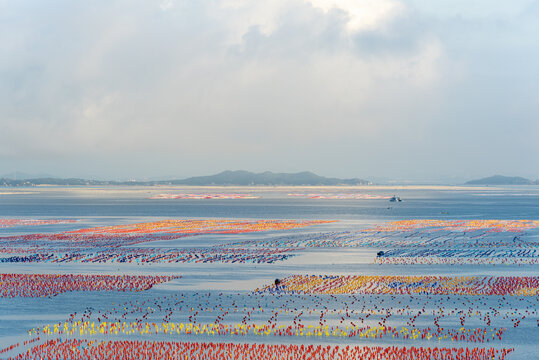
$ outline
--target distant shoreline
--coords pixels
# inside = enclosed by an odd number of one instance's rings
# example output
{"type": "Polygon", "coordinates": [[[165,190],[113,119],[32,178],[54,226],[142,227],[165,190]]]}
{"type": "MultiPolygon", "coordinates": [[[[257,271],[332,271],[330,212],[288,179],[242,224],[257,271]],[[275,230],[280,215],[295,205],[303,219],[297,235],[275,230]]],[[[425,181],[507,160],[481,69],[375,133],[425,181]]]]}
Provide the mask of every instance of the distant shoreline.
{"type": "Polygon", "coordinates": [[[38,178],[18,180],[4,178],[0,178],[0,185],[9,186],[27,186],[50,185],[73,186],[108,186],[112,185],[129,186],[133,186],[140,185],[144,186],[165,185],[224,186],[304,186],[363,185],[369,185],[373,183],[367,180],[356,178],[349,179],[329,178],[317,175],[311,172],[287,173],[276,173],[270,172],[256,173],[240,170],[236,171],[224,171],[216,175],[193,177],[184,179],[172,180],[148,181],[110,181],[89,179],[71,178],[38,178]]]}
{"type": "Polygon", "coordinates": [[[231,192],[235,190],[248,191],[283,191],[288,190],[293,191],[297,191],[301,189],[316,191],[324,190],[336,192],[342,191],[397,190],[451,190],[478,191],[501,190],[510,188],[515,189],[534,189],[539,188],[539,186],[524,186],[502,185],[494,186],[462,185],[399,185],[377,184],[375,185],[316,186],[312,185],[295,186],[285,185],[274,186],[262,185],[186,185],[75,185],[39,185],[28,187],[18,186],[14,187],[6,186],[1,188],[0,195],[4,194],[8,191],[11,193],[23,193],[28,194],[36,192],[40,190],[47,191],[112,191],[131,191],[138,192],[142,191],[153,192],[169,189],[177,190],[182,189],[189,191],[198,190],[202,191],[211,190],[225,190],[231,192]]]}
{"type": "Polygon", "coordinates": [[[187,179],[142,181],[136,180],[122,181],[73,178],[58,178],[54,177],[22,179],[0,178],[0,187],[19,188],[46,187],[164,187],[177,186],[210,187],[262,187],[266,188],[279,187],[334,187],[343,189],[349,187],[365,187],[373,189],[377,186],[382,186],[386,188],[412,187],[417,186],[424,188],[429,186],[438,187],[442,186],[458,187],[469,186],[477,189],[478,186],[530,186],[539,185],[539,180],[533,181],[525,178],[496,175],[490,177],[468,181],[462,184],[428,182],[394,181],[394,183],[386,183],[376,184],[371,181],[357,178],[345,179],[322,177],[311,172],[289,173],[274,173],[270,172],[256,173],[240,170],[236,171],[225,171],[218,174],[207,176],[191,177],[187,179]]]}

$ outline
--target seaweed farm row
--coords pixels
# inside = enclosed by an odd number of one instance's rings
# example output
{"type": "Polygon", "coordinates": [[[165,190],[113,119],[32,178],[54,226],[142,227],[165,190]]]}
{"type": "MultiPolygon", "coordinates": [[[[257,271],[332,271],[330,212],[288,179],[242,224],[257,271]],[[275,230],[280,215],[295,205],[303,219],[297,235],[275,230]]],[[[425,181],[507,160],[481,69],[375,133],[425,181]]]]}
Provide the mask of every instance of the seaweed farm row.
{"type": "Polygon", "coordinates": [[[251,359],[278,360],[301,359],[325,360],[336,359],[395,360],[415,359],[420,360],[432,359],[437,360],[503,360],[513,349],[481,348],[468,348],[408,347],[369,347],[294,345],[241,344],[227,343],[206,343],[131,341],[50,340],[43,344],[35,346],[13,359],[21,360],[40,359],[58,359],[73,360],[94,359],[98,360],[119,359],[184,359],[203,360],[238,359],[246,360],[251,359]]]}
{"type": "Polygon", "coordinates": [[[31,297],[43,297],[52,296],[71,291],[141,291],[149,289],[153,286],[177,278],[173,276],[146,276],[124,275],[75,275],[69,274],[65,275],[61,274],[0,274],[0,298],[31,297]]]}
{"type": "Polygon", "coordinates": [[[485,265],[497,265],[501,264],[512,265],[531,265],[539,263],[539,249],[521,248],[510,249],[504,248],[496,248],[492,249],[393,249],[387,250],[375,258],[375,263],[382,265],[386,264],[412,265],[416,264],[431,265],[437,264],[452,265],[462,265],[466,264],[485,265]]]}
{"type": "MultiPolygon", "coordinates": [[[[173,342],[177,339],[198,343],[217,344],[221,341],[236,341],[243,338],[249,341],[287,339],[323,340],[332,338],[347,342],[349,347],[354,347],[358,340],[371,348],[379,339],[396,345],[379,347],[382,352],[392,348],[401,349],[403,343],[409,342],[416,348],[433,349],[453,348],[468,349],[461,344],[471,343],[476,345],[499,342],[506,339],[523,324],[536,323],[538,297],[534,295],[522,296],[487,295],[478,297],[458,295],[446,296],[423,294],[330,294],[315,292],[263,292],[228,294],[213,292],[182,292],[166,296],[147,295],[141,298],[97,308],[89,307],[82,313],[75,313],[63,322],[47,324],[28,330],[31,340],[36,339],[45,343],[20,352],[21,356],[35,356],[43,351],[42,345],[61,338],[63,342],[78,341],[93,343],[105,342],[122,343],[139,342],[142,337],[149,345],[164,342],[173,342]]],[[[476,351],[486,351],[490,348],[480,347],[476,351]]],[[[427,353],[425,359],[432,359],[434,355],[427,353]]],[[[481,356],[490,356],[493,354],[480,352],[481,356]]],[[[254,349],[251,356],[260,356],[254,349]]],[[[386,357],[373,357],[380,360],[386,357]]]]}
{"type": "Polygon", "coordinates": [[[0,281],[0,309],[11,309],[14,315],[1,316],[0,333],[11,335],[11,326],[21,338],[0,344],[0,358],[17,359],[357,359],[393,360],[470,359],[484,360],[522,358],[529,354],[532,334],[538,323],[539,277],[528,269],[537,262],[538,221],[528,220],[403,220],[355,228],[330,220],[302,220],[179,219],[85,228],[54,233],[30,233],[0,237],[0,264],[4,272],[0,281]],[[22,303],[36,307],[38,302],[45,312],[53,315],[15,323],[17,314],[26,319],[22,303]],[[457,266],[444,273],[443,265],[468,264],[474,273],[468,275],[457,266]],[[505,274],[505,268],[493,273],[490,264],[518,265],[505,274]],[[126,272],[136,268],[137,274],[119,275],[117,271],[126,272]],[[73,272],[89,271],[84,276],[73,272]],[[384,275],[372,275],[381,269],[384,275]]]}
{"type": "Polygon", "coordinates": [[[270,264],[278,261],[282,261],[294,256],[291,249],[270,249],[208,248],[180,249],[176,250],[156,248],[117,248],[113,250],[105,250],[97,252],[91,251],[75,253],[40,253],[28,255],[20,255],[8,256],[0,258],[0,263],[131,263],[141,265],[155,263],[263,263],[270,264]]]}
{"type": "Polygon", "coordinates": [[[354,232],[333,232],[298,234],[220,244],[211,248],[181,249],[147,249],[134,246],[154,241],[169,241],[197,235],[218,234],[222,235],[297,229],[302,227],[330,223],[326,221],[261,221],[203,220],[168,220],[157,222],[82,229],[57,233],[42,233],[0,237],[0,253],[6,254],[0,261],[9,263],[28,262],[125,262],[141,264],[160,262],[166,263],[189,262],[272,263],[292,258],[294,254],[307,248],[358,247],[384,249],[383,256],[373,257],[373,262],[380,264],[529,264],[534,264],[539,261],[538,240],[527,233],[536,229],[538,222],[526,220],[450,221],[419,220],[415,221],[399,221],[354,232]]]}
{"type": "Polygon", "coordinates": [[[350,231],[315,233],[303,234],[299,236],[282,236],[260,241],[251,240],[251,241],[238,242],[231,245],[261,247],[322,247],[355,247],[378,248],[481,248],[502,247],[525,248],[539,248],[539,241],[534,238],[528,238],[528,231],[539,229],[539,222],[526,220],[518,221],[509,221],[493,220],[481,222],[475,221],[441,222],[441,221],[422,220],[416,222],[406,221],[390,223],[383,226],[378,226],[357,231],[350,231]]]}
{"type": "Polygon", "coordinates": [[[19,226],[32,226],[53,225],[65,224],[74,223],[78,220],[61,219],[0,219],[0,228],[3,228],[19,226]]]}
{"type": "Polygon", "coordinates": [[[192,200],[215,199],[221,200],[236,199],[257,199],[261,197],[250,194],[226,193],[180,193],[178,194],[160,194],[153,196],[149,197],[149,199],[188,199],[192,200]]]}
{"type": "MultiPolygon", "coordinates": [[[[164,193],[148,197],[148,199],[160,200],[164,199],[168,200],[173,199],[204,200],[211,200],[215,199],[219,200],[242,199],[261,199],[260,195],[245,193],[164,193]]],[[[386,200],[391,198],[391,196],[379,195],[364,193],[351,192],[349,193],[290,193],[286,195],[291,198],[310,199],[339,200],[377,200],[382,199],[386,200]]]]}
{"type": "Polygon", "coordinates": [[[40,250],[57,249],[61,251],[65,249],[70,250],[102,247],[107,248],[116,248],[124,246],[130,246],[155,241],[162,241],[178,239],[189,236],[216,234],[239,234],[270,231],[290,230],[314,225],[331,223],[333,221],[298,221],[288,220],[284,221],[268,220],[239,221],[235,220],[166,220],[155,222],[112,226],[82,229],[57,233],[41,233],[0,237],[0,252],[7,253],[25,253],[40,250]]]}
{"type": "Polygon", "coordinates": [[[313,276],[294,275],[281,280],[278,285],[272,285],[265,287],[261,291],[274,292],[283,292],[313,294],[416,294],[443,295],[465,295],[480,296],[501,295],[524,296],[539,296],[539,276],[531,277],[513,277],[471,276],[454,277],[444,276],[371,276],[345,275],[337,276],[311,275],[313,276]]]}

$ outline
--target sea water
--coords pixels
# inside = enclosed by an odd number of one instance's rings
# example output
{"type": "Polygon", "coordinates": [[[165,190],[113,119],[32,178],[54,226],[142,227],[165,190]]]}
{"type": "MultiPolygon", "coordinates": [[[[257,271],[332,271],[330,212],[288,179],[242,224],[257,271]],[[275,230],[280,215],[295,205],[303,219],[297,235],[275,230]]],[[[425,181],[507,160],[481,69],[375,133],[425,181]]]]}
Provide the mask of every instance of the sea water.
{"type": "MultiPolygon", "coordinates": [[[[172,242],[152,242],[143,246],[180,248],[205,247],[251,240],[257,241],[280,236],[294,236],[304,233],[355,231],[392,221],[411,219],[465,220],[484,219],[524,219],[539,220],[539,187],[532,186],[498,187],[432,187],[287,188],[271,187],[236,188],[148,187],[39,187],[24,189],[5,188],[0,191],[0,218],[76,219],[75,223],[29,227],[0,228],[0,236],[45,232],[57,232],[97,226],[125,224],[170,219],[193,219],[208,218],[231,219],[268,219],[337,220],[332,223],[281,232],[272,232],[188,237],[172,242]],[[162,193],[203,193],[247,193],[261,197],[256,199],[198,200],[176,199],[149,199],[154,195],[162,193]],[[391,202],[386,199],[360,200],[313,199],[292,197],[290,193],[313,194],[337,194],[354,192],[383,197],[399,195],[403,202],[391,202]]],[[[289,259],[271,264],[184,263],[140,265],[132,264],[56,264],[46,263],[0,264],[1,273],[153,274],[181,275],[181,278],[140,293],[66,293],[50,298],[30,298],[0,299],[0,347],[26,339],[28,329],[47,323],[63,322],[74,312],[82,313],[87,308],[106,310],[114,303],[164,297],[173,294],[225,293],[236,297],[248,305],[251,291],[270,283],[275,279],[297,274],[352,275],[450,275],[539,276],[538,265],[465,265],[459,266],[437,265],[379,265],[373,263],[377,248],[348,248],[320,249],[312,248],[289,259]]],[[[509,359],[530,358],[536,349],[535,341],[539,335],[536,320],[528,322],[497,345],[514,346],[518,349],[509,359]]],[[[414,345],[411,343],[393,343],[387,339],[367,345],[414,345]]],[[[264,338],[244,338],[240,341],[277,342],[264,338]]],[[[487,298],[485,310],[497,300],[487,298]]],[[[340,340],[324,339],[317,341],[334,343],[340,340]]],[[[288,342],[301,342],[301,339],[287,339],[288,342]]],[[[437,346],[429,343],[423,346],[437,346]]]]}

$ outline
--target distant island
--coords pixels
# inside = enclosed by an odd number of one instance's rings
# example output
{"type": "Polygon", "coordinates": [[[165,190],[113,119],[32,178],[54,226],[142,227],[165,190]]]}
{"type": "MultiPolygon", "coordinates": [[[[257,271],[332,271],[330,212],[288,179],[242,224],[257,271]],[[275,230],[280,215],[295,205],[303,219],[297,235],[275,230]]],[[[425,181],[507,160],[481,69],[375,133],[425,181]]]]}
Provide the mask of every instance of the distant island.
{"type": "Polygon", "coordinates": [[[539,185],[539,180],[534,181],[521,177],[513,177],[498,175],[488,177],[469,181],[464,184],[469,185],[539,185]]]}
{"type": "Polygon", "coordinates": [[[185,179],[177,180],[145,181],[116,181],[90,180],[75,178],[46,178],[24,179],[20,180],[5,178],[0,178],[0,186],[13,186],[17,187],[24,186],[54,185],[63,186],[95,186],[118,185],[136,185],[141,186],[164,185],[221,186],[326,186],[353,185],[368,185],[373,184],[369,181],[356,178],[348,179],[328,178],[317,175],[311,172],[287,173],[276,173],[270,172],[256,173],[240,170],[238,171],[224,171],[216,175],[193,177],[185,179]]]}

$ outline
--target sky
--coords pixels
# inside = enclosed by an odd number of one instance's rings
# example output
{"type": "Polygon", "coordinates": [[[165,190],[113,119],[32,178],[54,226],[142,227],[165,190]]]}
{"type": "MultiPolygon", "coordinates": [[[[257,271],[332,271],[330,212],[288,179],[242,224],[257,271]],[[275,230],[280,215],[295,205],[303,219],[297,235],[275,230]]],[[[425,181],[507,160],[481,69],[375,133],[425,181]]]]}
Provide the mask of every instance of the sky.
{"type": "Polygon", "coordinates": [[[212,174],[225,170],[295,172],[307,170],[332,178],[467,179],[500,174],[539,178],[539,1],[389,0],[138,0],[52,1],[0,0],[0,175],[16,171],[57,176],[108,179],[178,178],[212,174]]]}

